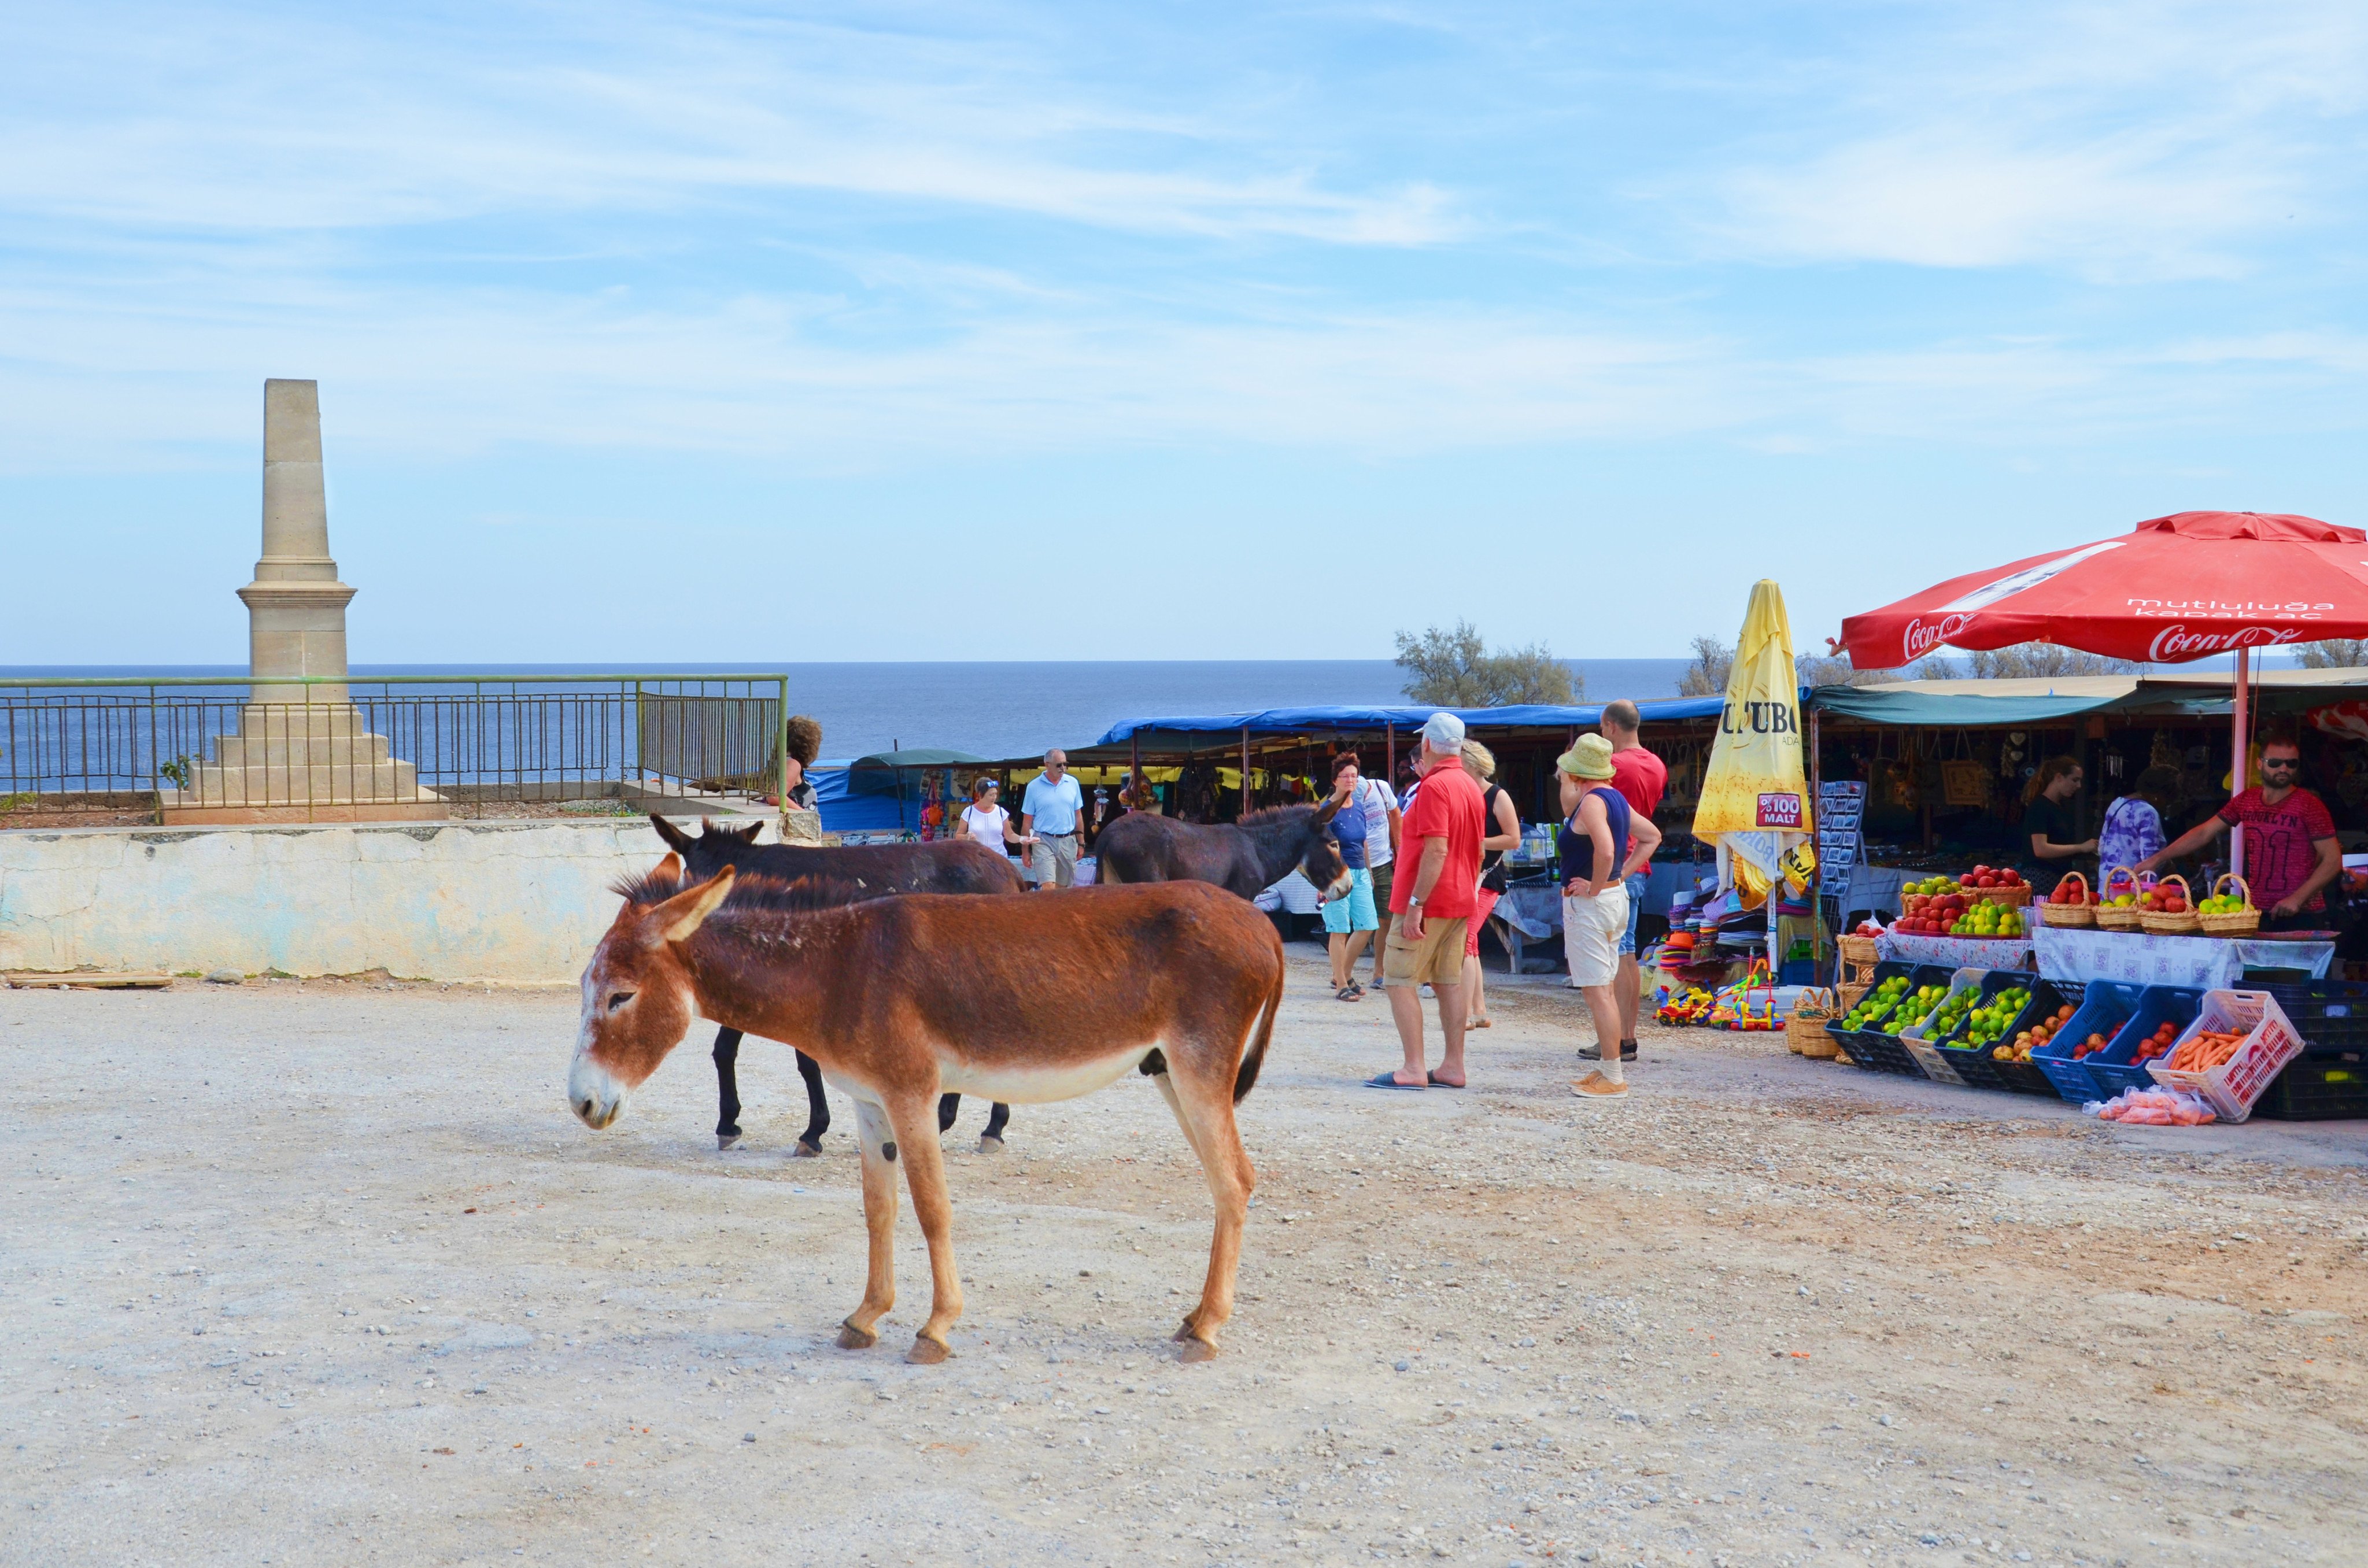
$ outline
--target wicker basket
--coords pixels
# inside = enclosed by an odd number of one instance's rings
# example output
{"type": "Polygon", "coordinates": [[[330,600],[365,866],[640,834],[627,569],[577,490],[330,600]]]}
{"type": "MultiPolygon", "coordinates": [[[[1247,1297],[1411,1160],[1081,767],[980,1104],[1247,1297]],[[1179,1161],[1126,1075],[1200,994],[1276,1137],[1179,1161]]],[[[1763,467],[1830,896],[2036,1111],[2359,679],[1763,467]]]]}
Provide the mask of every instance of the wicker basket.
{"type": "Polygon", "coordinates": [[[1839,953],[1843,960],[1855,964],[1871,965],[1878,961],[1877,939],[1873,937],[1845,934],[1837,939],[1839,953]]]}
{"type": "Polygon", "coordinates": [[[2026,881],[2012,887],[1992,887],[1965,890],[1975,901],[1990,903],[2004,907],[2028,907],[2032,902],[2033,891],[2030,884],[2026,881]]]}
{"type": "Polygon", "coordinates": [[[2183,876],[2174,874],[2161,880],[2157,885],[2161,887],[2176,881],[2191,908],[2177,914],[2148,911],[2142,916],[2142,926],[2147,933],[2158,935],[2196,935],[2203,930],[2201,919],[2192,910],[2193,895],[2183,876]]]}
{"type": "Polygon", "coordinates": [[[2066,874],[2058,883],[2055,892],[2063,893],[2067,883],[2078,882],[2082,902],[2077,904],[2055,903],[2053,894],[2049,903],[2037,905],[2044,923],[2051,927],[2090,928],[2096,924],[2096,912],[2091,902],[2093,895],[2084,873],[2075,871],[2066,874]]]}
{"type": "Polygon", "coordinates": [[[2115,887],[2117,880],[2126,880],[2131,892],[2137,891],[2136,874],[2129,867],[2116,867],[2106,872],[2098,890],[2100,901],[2093,910],[2093,924],[2100,929],[2117,931],[2135,931],[2141,928],[2144,913],[2135,906],[2119,907],[2103,902],[2116,895],[2115,887]]]}
{"type": "Polygon", "coordinates": [[[1842,1015],[1836,1010],[1834,992],[1820,988],[1804,992],[1787,1018],[1786,1032],[1788,1050],[1810,1059],[1827,1059],[1838,1054],[1838,1048],[1825,1025],[1832,1018],[1842,1015]]]}
{"type": "Polygon", "coordinates": [[[2247,907],[2239,911],[2222,914],[2204,914],[2198,916],[2202,931],[2208,935],[2223,937],[2238,937],[2254,935],[2259,929],[2262,913],[2254,905],[2249,887],[2243,878],[2233,873],[2224,873],[2212,885],[2212,896],[2218,896],[2224,887],[2231,883],[2245,896],[2247,907]]]}
{"type": "Polygon", "coordinates": [[[1872,981],[1854,983],[1842,983],[1834,987],[1835,1000],[1832,1016],[1842,1018],[1855,1008],[1872,986],[1872,981]]]}

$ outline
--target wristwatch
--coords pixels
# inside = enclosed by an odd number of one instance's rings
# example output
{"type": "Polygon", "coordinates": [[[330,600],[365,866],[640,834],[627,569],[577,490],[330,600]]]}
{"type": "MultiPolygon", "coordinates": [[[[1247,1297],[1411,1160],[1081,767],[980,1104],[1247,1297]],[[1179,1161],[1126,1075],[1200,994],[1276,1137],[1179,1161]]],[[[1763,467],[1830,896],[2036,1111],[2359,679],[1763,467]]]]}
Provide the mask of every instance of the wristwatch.
{"type": "Polygon", "coordinates": [[[1417,907],[1425,902],[1424,898],[1418,895],[1410,895],[1407,903],[1409,910],[1417,907]]]}

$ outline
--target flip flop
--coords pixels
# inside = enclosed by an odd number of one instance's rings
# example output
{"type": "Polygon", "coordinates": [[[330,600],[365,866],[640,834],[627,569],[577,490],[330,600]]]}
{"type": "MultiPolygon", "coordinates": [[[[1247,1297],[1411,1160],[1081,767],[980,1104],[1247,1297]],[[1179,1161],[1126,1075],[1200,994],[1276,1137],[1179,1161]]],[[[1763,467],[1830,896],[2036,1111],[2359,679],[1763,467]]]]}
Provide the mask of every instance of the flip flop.
{"type": "Polygon", "coordinates": [[[1467,1085],[1449,1084],[1440,1079],[1435,1073],[1427,1073],[1428,1086],[1458,1091],[1467,1085]]]}
{"type": "Polygon", "coordinates": [[[1493,1018],[1486,1014],[1467,1020],[1466,1030],[1493,1028],[1493,1018]]]}
{"type": "Polygon", "coordinates": [[[1336,990],[1336,1001],[1351,1002],[1361,999],[1362,992],[1352,986],[1343,986],[1336,990]]]}
{"type": "Polygon", "coordinates": [[[1396,1081],[1393,1072],[1385,1072],[1365,1082],[1365,1086],[1383,1089],[1419,1092],[1427,1088],[1425,1084],[1406,1085],[1396,1081]]]}

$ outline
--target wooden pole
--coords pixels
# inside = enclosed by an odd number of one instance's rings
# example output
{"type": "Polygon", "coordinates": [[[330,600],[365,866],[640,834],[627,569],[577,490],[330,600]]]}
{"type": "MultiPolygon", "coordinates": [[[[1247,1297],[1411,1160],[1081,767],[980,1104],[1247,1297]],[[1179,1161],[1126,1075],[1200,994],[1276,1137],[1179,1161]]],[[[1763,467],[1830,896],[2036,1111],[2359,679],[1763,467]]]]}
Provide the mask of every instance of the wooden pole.
{"type": "Polygon", "coordinates": [[[1241,816],[1247,816],[1252,807],[1250,730],[1245,725],[1241,736],[1242,752],[1241,771],[1241,816]]]}

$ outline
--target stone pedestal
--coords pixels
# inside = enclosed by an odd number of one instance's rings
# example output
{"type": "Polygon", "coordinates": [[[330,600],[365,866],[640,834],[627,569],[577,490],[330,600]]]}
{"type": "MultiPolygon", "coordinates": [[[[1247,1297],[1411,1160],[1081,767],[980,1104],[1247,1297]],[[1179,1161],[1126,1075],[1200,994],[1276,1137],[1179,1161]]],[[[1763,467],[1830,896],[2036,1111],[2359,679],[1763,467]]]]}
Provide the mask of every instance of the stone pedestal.
{"type": "Polygon", "coordinates": [[[214,760],[194,765],[186,787],[164,793],[166,822],[360,821],[435,817],[448,813],[438,796],[419,788],[415,765],[393,758],[385,737],[369,733],[348,697],[346,608],[357,591],[342,582],[329,551],[317,392],[314,381],[267,381],[261,550],[253,582],[237,591],[250,612],[250,672],[256,681],[237,734],[218,740],[214,760]],[[272,683],[273,676],[336,677],[314,684],[272,683]]]}

